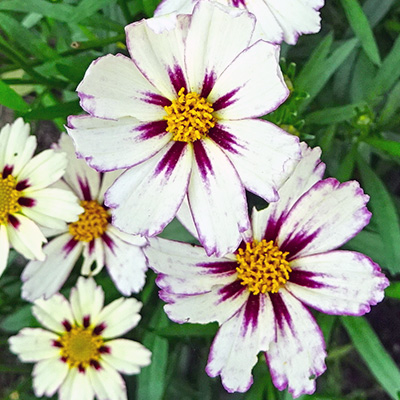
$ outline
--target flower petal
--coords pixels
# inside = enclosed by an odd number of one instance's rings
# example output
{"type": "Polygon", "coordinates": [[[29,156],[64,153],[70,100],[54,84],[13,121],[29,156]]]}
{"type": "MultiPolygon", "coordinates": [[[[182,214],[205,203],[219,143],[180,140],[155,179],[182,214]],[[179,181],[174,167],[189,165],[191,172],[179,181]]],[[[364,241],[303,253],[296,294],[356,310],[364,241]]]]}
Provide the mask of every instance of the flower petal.
{"type": "Polygon", "coordinates": [[[221,326],[214,340],[211,348],[206,371],[209,376],[214,377],[220,375],[224,388],[229,392],[244,392],[248,390],[253,381],[251,370],[258,360],[257,356],[260,351],[266,351],[271,341],[275,339],[275,324],[271,302],[269,296],[263,295],[256,296],[250,295],[247,301],[238,312],[221,326]]]}
{"type": "Polygon", "coordinates": [[[277,230],[284,219],[297,200],[317,182],[322,179],[325,169],[325,164],[320,160],[321,150],[317,147],[314,149],[309,148],[305,142],[300,143],[302,157],[287,180],[278,190],[279,200],[270,204],[267,208],[260,211],[253,209],[252,222],[253,234],[255,239],[259,241],[265,238],[268,240],[273,240],[276,238],[277,230]]]}
{"type": "Polygon", "coordinates": [[[231,283],[224,285],[214,285],[206,292],[195,294],[175,294],[164,290],[160,291],[160,298],[168,303],[164,308],[169,318],[175,322],[180,323],[199,323],[203,324],[216,321],[220,324],[222,324],[238,311],[247,300],[249,296],[249,292],[236,280],[232,280],[231,283]]]}
{"type": "Polygon", "coordinates": [[[126,299],[122,298],[119,298],[108,305],[102,310],[98,316],[97,321],[106,325],[102,333],[102,336],[107,339],[116,337],[122,335],[137,325],[141,318],[139,312],[142,306],[142,303],[133,298],[126,299]]]}
{"type": "Polygon", "coordinates": [[[195,159],[189,184],[188,197],[194,221],[199,235],[199,239],[208,255],[222,256],[228,253],[233,253],[239,246],[241,239],[240,233],[250,228],[244,188],[234,167],[226,156],[210,138],[193,142],[195,159]]]}
{"type": "Polygon", "coordinates": [[[150,365],[151,361],[151,352],[141,344],[135,341],[124,339],[115,339],[107,342],[107,346],[111,351],[102,355],[102,358],[115,369],[125,374],[131,375],[140,373],[140,368],[150,365]]]}
{"type": "Polygon", "coordinates": [[[90,381],[86,373],[80,372],[77,368],[73,368],[69,370],[68,374],[61,387],[58,395],[59,400],[93,400],[95,395],[90,381]]]}
{"type": "Polygon", "coordinates": [[[171,140],[171,133],[166,132],[166,121],[158,121],[147,123],[143,123],[131,118],[125,118],[118,121],[107,121],[92,117],[87,116],[85,119],[76,117],[69,119],[70,127],[66,129],[76,143],[77,149],[80,156],[85,158],[91,167],[99,171],[109,171],[134,166],[148,159],[161,150],[171,140]],[[96,142],[96,146],[92,145],[96,142]]]}
{"type": "Polygon", "coordinates": [[[154,16],[166,15],[174,12],[178,14],[192,14],[193,9],[198,0],[162,0],[155,11],[154,16]]]}
{"type": "Polygon", "coordinates": [[[298,200],[282,223],[278,236],[278,243],[280,250],[289,252],[290,259],[301,256],[325,252],[339,247],[352,238],[368,224],[371,214],[365,206],[370,197],[365,195],[358,182],[351,181],[340,184],[336,179],[330,178],[318,182],[298,200]]]}
{"type": "Polygon", "coordinates": [[[162,231],[165,226],[173,219],[181,203],[186,192],[193,158],[191,146],[183,142],[172,141],[154,157],[128,170],[121,175],[105,194],[105,204],[112,208],[113,224],[122,231],[133,234],[139,234],[145,236],[152,236],[162,231]]]}
{"type": "Polygon", "coordinates": [[[170,15],[157,17],[144,20],[125,26],[127,47],[133,61],[145,77],[158,89],[162,96],[170,100],[174,99],[181,88],[183,87],[187,88],[184,65],[184,41],[186,37],[190,17],[186,15],[181,15],[170,14],[170,15]]]}
{"type": "Polygon", "coordinates": [[[210,132],[210,136],[225,152],[235,167],[246,189],[270,202],[278,200],[278,195],[277,191],[288,178],[300,159],[300,152],[298,138],[287,133],[273,124],[262,120],[239,120],[237,121],[225,121],[219,124],[210,132]]]}
{"type": "Polygon", "coordinates": [[[86,372],[89,379],[94,390],[97,399],[100,400],[127,400],[127,395],[126,390],[125,383],[120,374],[113,368],[103,361],[100,369],[88,368],[86,372]]]}
{"type": "Polygon", "coordinates": [[[82,245],[80,241],[72,248],[68,246],[72,236],[68,233],[66,233],[52,240],[43,248],[46,258],[44,261],[30,261],[26,266],[22,274],[21,278],[23,282],[22,289],[22,298],[29,301],[33,301],[41,297],[48,298],[60,290],[66,280],[79,257],[82,251],[82,245]]]}
{"type": "Polygon", "coordinates": [[[13,216],[13,224],[9,223],[7,226],[7,232],[9,240],[13,248],[25,257],[29,259],[36,259],[42,261],[44,260],[45,256],[42,250],[42,244],[48,242],[36,224],[21,214],[17,214],[13,216]]]}
{"type": "Polygon", "coordinates": [[[41,361],[34,366],[32,374],[33,378],[33,386],[34,392],[36,397],[41,397],[45,395],[49,397],[53,396],[55,393],[63,383],[69,371],[69,366],[59,358],[54,358],[41,361]]]}
{"type": "Polygon", "coordinates": [[[57,340],[59,336],[46,330],[39,328],[23,328],[17,335],[9,338],[10,351],[17,355],[22,362],[35,362],[48,359],[53,359],[59,355],[60,349],[52,345],[54,340],[57,340]]]}
{"type": "Polygon", "coordinates": [[[104,301],[104,292],[101,286],[97,286],[93,278],[87,278],[79,277],[76,286],[71,289],[70,296],[70,300],[71,308],[75,319],[79,324],[83,324],[84,317],[90,317],[90,322],[95,325],[98,321],[98,317],[103,307],[104,301]]]}
{"type": "Polygon", "coordinates": [[[231,63],[217,80],[209,95],[208,100],[213,103],[214,115],[218,120],[234,120],[261,116],[269,113],[274,110],[285,101],[289,93],[279,66],[279,47],[263,41],[259,41],[245,50],[231,63]]]}
{"type": "Polygon", "coordinates": [[[5,225],[1,224],[0,227],[0,278],[6,267],[8,262],[9,250],[10,247],[8,239],[7,230],[5,225]]]}
{"type": "Polygon", "coordinates": [[[36,318],[42,325],[51,330],[58,333],[65,332],[65,327],[62,322],[67,322],[72,325],[73,321],[74,321],[70,305],[63,295],[58,293],[53,296],[47,300],[41,299],[36,300],[32,308],[32,312],[36,318]]]}
{"type": "Polygon", "coordinates": [[[198,233],[196,227],[194,223],[187,196],[185,196],[180,207],[177,212],[176,217],[179,221],[194,238],[198,239],[198,233]]]}
{"type": "Polygon", "coordinates": [[[220,258],[207,256],[202,247],[192,245],[159,238],[151,238],[149,241],[149,246],[144,249],[150,265],[159,274],[157,278],[157,285],[164,290],[170,293],[191,294],[196,294],[209,291],[213,285],[225,285],[233,282],[236,278],[236,267],[237,265],[235,257],[229,257],[220,258]]]}
{"type": "Polygon", "coordinates": [[[125,296],[129,296],[133,293],[138,293],[143,287],[145,283],[147,267],[147,261],[142,248],[125,242],[110,232],[107,239],[104,243],[105,259],[105,263],[110,276],[118,290],[125,296]]]}
{"type": "MultiPolygon", "coordinates": [[[[249,44],[255,23],[254,17],[246,11],[224,6],[206,1],[200,1],[194,9],[185,45],[185,57],[189,82],[191,90],[200,94],[204,97],[207,97],[212,89],[215,81],[240,52],[242,52],[249,44]]],[[[232,89],[232,78],[230,85],[232,89]]]]}
{"type": "Polygon", "coordinates": [[[359,253],[347,251],[332,251],[330,252],[297,258],[290,263],[293,270],[286,285],[287,290],[302,302],[328,314],[362,315],[370,311],[370,305],[375,305],[384,298],[384,290],[390,283],[381,272],[379,266],[368,257],[359,253]]]}
{"type": "Polygon", "coordinates": [[[112,119],[119,119],[125,117],[134,117],[144,121],[151,121],[161,119],[165,112],[163,108],[158,104],[150,100],[155,97],[162,97],[160,94],[138,69],[133,61],[129,58],[121,54],[113,55],[109,54],[93,61],[87,70],[83,79],[77,89],[78,94],[80,98],[80,104],[83,109],[91,115],[99,118],[112,119]]]}
{"type": "Polygon", "coordinates": [[[287,388],[294,398],[304,394],[312,394],[315,390],[315,379],[325,371],[326,367],[324,361],[326,356],[324,339],[320,330],[314,319],[307,309],[296,299],[283,288],[277,294],[271,295],[276,320],[277,334],[276,341],[271,343],[268,351],[266,355],[274,385],[280,390],[287,388]]]}

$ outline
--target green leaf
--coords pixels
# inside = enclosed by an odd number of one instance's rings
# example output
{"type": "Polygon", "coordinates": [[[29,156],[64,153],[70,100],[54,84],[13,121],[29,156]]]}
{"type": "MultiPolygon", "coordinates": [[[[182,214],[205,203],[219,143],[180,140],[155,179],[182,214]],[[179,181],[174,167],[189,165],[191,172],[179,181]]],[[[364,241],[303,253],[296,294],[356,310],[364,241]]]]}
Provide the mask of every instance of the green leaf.
{"type": "Polygon", "coordinates": [[[20,95],[19,95],[11,88],[0,79],[0,104],[16,111],[24,113],[28,111],[30,107],[23,99],[20,95]]]}
{"type": "Polygon", "coordinates": [[[350,25],[356,36],[359,40],[365,52],[374,64],[379,65],[381,64],[381,61],[378,48],[372,31],[369,24],[368,20],[363,11],[360,5],[357,0],[341,0],[341,2],[350,25]]]}
{"type": "MultiPolygon", "coordinates": [[[[166,379],[168,355],[168,343],[167,339],[161,337],[152,332],[148,332],[143,339],[143,345],[147,348],[152,351],[152,361],[150,365],[142,369],[138,379],[137,396],[138,400],[159,400],[163,399],[166,386],[166,379]]],[[[153,316],[150,322],[149,327],[156,330],[166,328],[169,324],[168,319],[160,306],[153,316]]]]}
{"type": "Polygon", "coordinates": [[[311,113],[305,117],[306,122],[310,124],[323,125],[330,125],[336,123],[343,122],[349,120],[355,116],[355,111],[357,107],[362,108],[367,103],[361,102],[360,103],[350,104],[342,106],[333,107],[327,108],[320,110],[311,113]]]}
{"type": "Polygon", "coordinates": [[[217,323],[212,323],[204,325],[202,324],[191,324],[174,324],[163,328],[154,332],[157,335],[164,337],[184,338],[187,337],[214,337],[218,329],[217,323]]]}
{"type": "Polygon", "coordinates": [[[341,320],[355,347],[371,372],[384,389],[392,398],[397,400],[397,394],[400,390],[400,371],[381,343],[379,339],[365,318],[361,317],[341,317],[341,320]]]}
{"type": "Polygon", "coordinates": [[[395,156],[400,157],[400,142],[383,139],[370,137],[372,138],[367,138],[366,137],[365,142],[378,149],[386,152],[391,155],[395,156]]]}
{"type": "Polygon", "coordinates": [[[160,2],[159,0],[142,0],[143,5],[143,9],[147,17],[152,17],[153,15],[155,10],[160,2]]]}
{"type": "Polygon", "coordinates": [[[29,121],[34,120],[53,120],[56,118],[65,118],[73,114],[79,114],[82,110],[79,104],[78,100],[74,101],[68,102],[58,104],[53,106],[36,108],[24,115],[24,118],[29,121]]]}
{"type": "Polygon", "coordinates": [[[397,282],[391,282],[390,286],[385,290],[385,296],[394,298],[400,300],[400,283],[399,281],[397,282]]]}
{"type": "Polygon", "coordinates": [[[355,165],[355,163],[357,152],[357,146],[358,145],[354,144],[351,149],[346,155],[340,165],[335,175],[337,179],[341,182],[344,182],[350,179],[352,176],[355,165]]]}
{"type": "Polygon", "coordinates": [[[398,111],[400,107],[400,82],[398,82],[389,94],[386,102],[384,106],[381,111],[379,119],[379,123],[383,125],[389,124],[391,119],[393,118],[398,111]]]}
{"type": "Polygon", "coordinates": [[[361,156],[357,156],[357,161],[358,167],[365,192],[370,195],[369,207],[372,211],[374,220],[377,226],[378,232],[382,239],[386,257],[388,264],[385,266],[394,274],[400,272],[400,227],[399,220],[394,203],[384,184],[361,156]]]}
{"type": "Polygon", "coordinates": [[[369,21],[371,27],[375,27],[391,9],[391,7],[396,0],[366,0],[363,6],[363,10],[369,21]]]}
{"type": "Polygon", "coordinates": [[[73,12],[71,16],[70,23],[76,23],[82,20],[95,14],[99,10],[104,7],[108,5],[116,2],[116,0],[81,0],[73,12]]]}
{"type": "Polygon", "coordinates": [[[8,316],[2,320],[0,324],[0,328],[5,331],[14,333],[20,330],[25,327],[34,327],[39,326],[36,320],[33,316],[31,312],[31,305],[27,305],[18,309],[8,316]]]}
{"type": "Polygon", "coordinates": [[[350,93],[351,101],[355,103],[360,101],[367,97],[367,94],[370,89],[373,80],[376,74],[376,67],[365,54],[365,52],[361,50],[359,53],[359,55],[354,67],[353,74],[350,85],[350,93]]]}

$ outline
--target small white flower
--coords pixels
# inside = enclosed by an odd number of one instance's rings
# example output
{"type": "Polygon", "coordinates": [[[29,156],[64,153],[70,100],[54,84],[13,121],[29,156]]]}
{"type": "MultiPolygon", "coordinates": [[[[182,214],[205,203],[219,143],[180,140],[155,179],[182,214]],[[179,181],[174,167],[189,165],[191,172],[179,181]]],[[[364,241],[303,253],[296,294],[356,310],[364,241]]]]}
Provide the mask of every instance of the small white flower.
{"type": "Polygon", "coordinates": [[[35,301],[32,311],[37,319],[47,330],[39,328],[25,328],[9,339],[10,349],[24,362],[32,362],[36,363],[33,369],[33,384],[34,392],[37,397],[52,396],[58,391],[59,400],[92,400],[95,396],[99,400],[127,400],[125,383],[118,371],[127,374],[139,374],[140,368],[150,364],[151,352],[137,342],[125,339],[115,339],[135,327],[141,318],[139,314],[142,304],[134,298],[127,299],[119,298],[103,308],[104,294],[102,288],[96,285],[94,279],[79,277],[76,287],[71,290],[69,303],[60,293],[47,300],[42,299],[35,301]]]}
{"type": "Polygon", "coordinates": [[[50,241],[43,249],[47,257],[45,261],[33,261],[29,262],[22,274],[22,298],[32,301],[42,296],[48,297],[59,291],[68,277],[78,258],[82,253],[84,259],[81,271],[82,275],[94,275],[100,272],[105,264],[111,278],[120,292],[126,296],[140,291],[144,284],[147,267],[146,258],[141,248],[147,243],[145,238],[124,233],[111,225],[108,209],[103,204],[104,193],[120,173],[113,172],[102,174],[92,169],[82,160],[76,158],[72,141],[67,135],[63,134],[60,139],[59,144],[55,149],[67,154],[69,162],[66,172],[63,178],[58,184],[75,193],[80,200],[83,212],[79,216],[79,220],[70,224],[57,232],[58,236],[50,241]],[[93,262],[97,263],[95,269],[91,269],[93,262]]]}
{"type": "Polygon", "coordinates": [[[245,188],[270,202],[278,199],[277,190],[289,176],[300,156],[298,139],[269,122],[257,118],[274,110],[285,100],[289,93],[279,68],[279,47],[263,41],[250,45],[255,19],[246,11],[202,1],[196,7],[192,15],[170,15],[137,22],[126,27],[127,45],[131,58],[122,55],[101,57],[91,64],[77,90],[81,100],[81,105],[90,115],[83,117],[70,117],[68,131],[75,141],[78,153],[93,167],[101,172],[127,168],[106,193],[105,202],[111,209],[114,225],[126,232],[150,236],[158,234],[176,215],[183,201],[187,197],[199,237],[208,254],[222,255],[237,248],[241,238],[241,233],[249,228],[245,188]]]}
{"type": "Polygon", "coordinates": [[[45,256],[42,250],[42,245],[46,240],[38,225],[49,228],[63,228],[66,222],[76,221],[82,210],[73,194],[67,191],[47,187],[57,181],[64,173],[67,163],[66,155],[62,153],[57,154],[52,150],[46,150],[33,157],[37,145],[35,136],[30,136],[29,124],[25,124],[20,117],[12,125],[8,124],[1,129],[0,134],[0,275],[2,274],[7,264],[10,245],[28,259],[44,260],[45,256]]]}
{"type": "MultiPolygon", "coordinates": [[[[317,33],[320,29],[320,15],[319,11],[324,5],[324,0],[213,0],[222,4],[243,9],[246,9],[256,17],[257,21],[254,34],[254,40],[262,39],[278,45],[283,41],[292,45],[296,44],[299,36],[303,34],[317,33]]],[[[172,13],[185,14],[191,13],[194,7],[199,0],[162,0],[155,12],[156,16],[172,13]]]]}
{"type": "Polygon", "coordinates": [[[303,143],[303,157],[292,175],[279,191],[280,200],[261,211],[254,210],[251,229],[238,249],[222,258],[207,257],[203,249],[187,244],[152,238],[146,251],[150,266],[160,273],[156,282],[161,289],[160,296],[166,303],[165,310],[172,321],[198,323],[219,322],[220,328],[212,345],[206,370],[211,377],[220,376],[224,387],[230,392],[248,390],[253,380],[251,372],[260,351],[265,352],[274,385],[281,390],[287,387],[294,397],[315,392],[315,379],[325,371],[325,345],[321,331],[306,306],[334,315],[363,315],[382,300],[388,281],[374,262],[366,256],[356,252],[335,250],[358,233],[369,222],[370,214],[365,205],[369,198],[355,181],[342,183],[332,178],[321,180],[326,166],[319,161],[320,149],[311,150],[303,143]]]}

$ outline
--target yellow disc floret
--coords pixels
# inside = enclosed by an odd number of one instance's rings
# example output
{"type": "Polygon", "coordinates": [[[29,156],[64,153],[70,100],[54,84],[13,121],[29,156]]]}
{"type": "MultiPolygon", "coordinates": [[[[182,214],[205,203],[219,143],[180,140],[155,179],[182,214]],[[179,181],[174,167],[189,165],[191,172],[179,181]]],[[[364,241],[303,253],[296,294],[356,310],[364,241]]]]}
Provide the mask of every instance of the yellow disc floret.
{"type": "Polygon", "coordinates": [[[87,368],[90,364],[99,360],[101,355],[100,349],[104,344],[103,338],[93,333],[93,329],[76,326],[73,326],[69,331],[64,333],[58,340],[58,346],[61,348],[60,351],[61,358],[71,367],[87,368]]]}
{"type": "Polygon", "coordinates": [[[291,270],[289,263],[286,259],[289,253],[280,251],[278,247],[271,241],[262,240],[261,242],[254,240],[252,243],[246,243],[246,249],[239,248],[236,254],[238,265],[236,269],[242,285],[246,285],[249,291],[255,295],[268,292],[277,293],[281,287],[285,285],[289,277],[291,270]]]}
{"type": "Polygon", "coordinates": [[[214,110],[212,104],[195,92],[190,92],[185,94],[185,88],[180,88],[177,99],[172,101],[172,105],[164,107],[167,113],[167,115],[163,118],[166,119],[168,125],[166,129],[167,131],[172,133],[173,135],[172,139],[176,141],[191,142],[206,137],[209,130],[215,126],[215,119],[212,114],[214,110]]]}
{"type": "Polygon", "coordinates": [[[79,216],[79,220],[69,225],[69,231],[75,240],[80,241],[89,242],[103,235],[106,231],[109,220],[109,215],[106,209],[95,200],[91,200],[89,201],[85,200],[81,202],[81,206],[86,210],[79,216]]]}
{"type": "Polygon", "coordinates": [[[21,192],[16,189],[17,181],[12,175],[8,175],[5,179],[0,172],[0,225],[7,224],[8,220],[8,215],[16,213],[21,210],[21,206],[19,205],[18,200],[21,196],[21,192]]]}

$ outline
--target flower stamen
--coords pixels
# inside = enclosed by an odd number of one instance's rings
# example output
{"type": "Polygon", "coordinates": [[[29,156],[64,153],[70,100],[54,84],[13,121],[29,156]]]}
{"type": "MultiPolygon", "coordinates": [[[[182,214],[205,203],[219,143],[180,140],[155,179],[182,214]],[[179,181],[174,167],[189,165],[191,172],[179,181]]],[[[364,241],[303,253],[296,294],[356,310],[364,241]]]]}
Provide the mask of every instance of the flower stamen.
{"type": "Polygon", "coordinates": [[[90,242],[96,238],[101,237],[107,229],[110,217],[106,209],[95,200],[83,200],[80,205],[86,210],[79,216],[79,220],[73,223],[69,224],[69,232],[76,241],[90,242]]]}
{"type": "Polygon", "coordinates": [[[20,211],[21,207],[17,200],[22,196],[20,191],[16,190],[17,182],[15,178],[11,175],[8,175],[5,179],[0,172],[0,225],[5,225],[8,221],[8,216],[16,213],[20,211]]]}
{"type": "Polygon", "coordinates": [[[178,93],[178,98],[172,101],[172,105],[163,107],[168,114],[163,118],[167,121],[167,132],[173,133],[172,139],[176,141],[191,142],[204,138],[208,134],[209,130],[215,126],[215,119],[212,114],[214,110],[212,104],[195,92],[190,92],[185,94],[185,88],[181,88],[178,93]]]}
{"type": "Polygon", "coordinates": [[[278,247],[271,241],[262,240],[261,243],[255,240],[250,243],[246,243],[246,249],[239,248],[236,254],[238,278],[242,281],[241,284],[247,286],[248,290],[255,295],[268,292],[277,293],[280,288],[284,286],[289,278],[289,274],[291,270],[289,263],[286,259],[289,253],[280,251],[278,247]]]}

